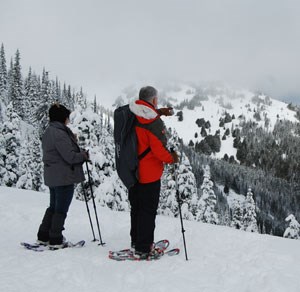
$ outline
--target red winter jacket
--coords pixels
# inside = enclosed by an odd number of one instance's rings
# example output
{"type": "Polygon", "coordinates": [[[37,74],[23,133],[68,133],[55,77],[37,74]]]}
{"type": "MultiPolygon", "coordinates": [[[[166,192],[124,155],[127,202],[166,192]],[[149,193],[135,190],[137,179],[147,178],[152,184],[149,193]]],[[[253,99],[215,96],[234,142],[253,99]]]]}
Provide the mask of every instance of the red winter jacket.
{"type": "Polygon", "coordinates": [[[140,127],[137,125],[135,129],[136,131],[138,142],[138,155],[142,154],[146,149],[150,147],[151,151],[139,161],[139,183],[150,183],[156,181],[160,179],[163,173],[164,163],[173,163],[174,161],[172,156],[165,146],[166,140],[162,121],[161,121],[160,117],[154,107],[150,104],[142,100],[138,100],[130,104],[130,109],[136,116],[139,123],[143,125],[152,123],[153,121],[156,127],[155,131],[159,131],[158,135],[153,134],[150,130],[140,127]]]}

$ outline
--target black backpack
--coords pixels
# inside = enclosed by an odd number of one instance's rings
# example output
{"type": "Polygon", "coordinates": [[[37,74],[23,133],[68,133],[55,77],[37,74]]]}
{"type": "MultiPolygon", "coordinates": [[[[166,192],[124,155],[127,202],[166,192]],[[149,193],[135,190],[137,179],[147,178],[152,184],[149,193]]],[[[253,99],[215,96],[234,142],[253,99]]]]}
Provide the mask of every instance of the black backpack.
{"type": "Polygon", "coordinates": [[[148,128],[148,125],[143,126],[138,123],[136,118],[134,114],[129,110],[129,105],[125,105],[118,108],[114,111],[114,130],[115,152],[115,157],[117,173],[128,190],[137,183],[138,179],[138,161],[147,155],[147,153],[151,151],[150,147],[145,150],[142,154],[138,156],[137,147],[137,138],[135,130],[136,125],[148,128]]]}

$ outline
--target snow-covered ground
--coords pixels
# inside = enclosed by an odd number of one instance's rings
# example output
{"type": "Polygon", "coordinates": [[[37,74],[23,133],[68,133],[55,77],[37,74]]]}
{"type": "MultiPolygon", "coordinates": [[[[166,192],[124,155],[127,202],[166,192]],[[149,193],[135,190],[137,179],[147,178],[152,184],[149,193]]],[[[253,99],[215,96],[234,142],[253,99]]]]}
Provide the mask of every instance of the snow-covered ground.
{"type": "Polygon", "coordinates": [[[300,292],[300,241],[242,232],[230,228],[194,222],[184,221],[189,260],[185,260],[179,219],[157,216],[156,239],[168,238],[173,246],[179,246],[182,251],[181,255],[171,258],[165,257],[158,261],[148,262],[118,262],[107,259],[108,250],[127,247],[129,243],[129,213],[111,211],[105,208],[98,208],[98,212],[103,240],[107,243],[104,248],[91,241],[92,237],[86,210],[85,203],[73,200],[66,225],[65,236],[73,242],[84,238],[87,242],[83,249],[68,249],[50,252],[37,253],[23,249],[19,243],[23,241],[34,242],[37,229],[48,202],[48,194],[10,188],[0,187],[0,223],[1,229],[0,262],[0,289],[5,292],[22,291],[52,291],[74,292],[93,291],[118,292],[153,291],[238,292],[300,292]]]}
{"type": "MultiPolygon", "coordinates": [[[[191,110],[187,109],[186,107],[182,110],[183,114],[183,122],[178,122],[178,117],[175,115],[171,117],[162,117],[167,127],[175,128],[178,134],[187,145],[191,139],[195,143],[202,140],[200,132],[201,128],[195,123],[197,119],[203,118],[211,123],[211,128],[207,130],[207,134],[215,135],[216,131],[219,130],[221,139],[227,129],[231,130],[239,127],[240,121],[239,116],[242,115],[245,121],[254,121],[261,127],[267,130],[272,131],[278,119],[296,122],[295,112],[287,108],[287,103],[268,97],[262,94],[258,95],[250,91],[246,90],[228,88],[224,87],[220,88],[216,87],[214,95],[207,94],[207,100],[201,101],[201,106],[191,110]],[[219,125],[219,119],[225,117],[225,111],[231,116],[234,115],[235,119],[221,127],[219,125]],[[253,116],[255,112],[260,107],[261,121],[257,121],[253,116]],[[265,117],[269,118],[269,126],[265,128],[265,117]],[[261,101],[260,106],[257,102],[254,102],[255,98],[261,101]],[[270,104],[263,104],[266,99],[270,104]],[[195,133],[198,133],[198,138],[194,138],[195,133]]],[[[174,105],[177,105],[184,100],[191,100],[195,93],[194,87],[182,86],[180,91],[171,91],[166,93],[167,97],[175,99],[174,105]]],[[[225,141],[222,140],[220,152],[213,154],[214,158],[223,158],[225,153],[229,156],[233,155],[235,158],[236,150],[233,146],[233,136],[230,134],[225,141]]]]}

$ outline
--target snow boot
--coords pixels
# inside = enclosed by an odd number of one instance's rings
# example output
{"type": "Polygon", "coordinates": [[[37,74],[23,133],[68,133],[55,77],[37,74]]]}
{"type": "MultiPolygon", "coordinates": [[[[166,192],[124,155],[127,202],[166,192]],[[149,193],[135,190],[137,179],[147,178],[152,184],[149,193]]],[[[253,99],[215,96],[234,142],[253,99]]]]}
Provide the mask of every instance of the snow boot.
{"type": "Polygon", "coordinates": [[[52,221],[53,213],[48,207],[46,210],[40,226],[37,234],[37,241],[39,244],[46,245],[49,243],[49,231],[51,227],[52,221]]]}
{"type": "Polygon", "coordinates": [[[62,232],[64,229],[64,225],[66,217],[66,214],[56,213],[54,213],[52,218],[52,222],[51,227],[49,233],[49,246],[51,247],[58,248],[63,247],[64,242],[64,238],[62,234],[62,232]]]}
{"type": "Polygon", "coordinates": [[[161,249],[157,248],[154,248],[156,247],[152,245],[151,250],[148,252],[142,252],[135,250],[133,257],[137,260],[148,260],[159,259],[164,253],[161,249]]]}

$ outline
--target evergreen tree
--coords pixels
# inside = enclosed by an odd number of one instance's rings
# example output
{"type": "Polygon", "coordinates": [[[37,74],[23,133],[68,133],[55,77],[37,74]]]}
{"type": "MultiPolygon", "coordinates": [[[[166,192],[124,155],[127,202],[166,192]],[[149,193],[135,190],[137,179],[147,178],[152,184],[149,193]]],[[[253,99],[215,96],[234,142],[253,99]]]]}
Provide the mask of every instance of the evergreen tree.
{"type": "Polygon", "coordinates": [[[30,168],[33,173],[32,180],[32,189],[36,191],[40,191],[42,187],[43,183],[43,173],[42,154],[41,143],[37,131],[35,131],[32,135],[30,140],[29,147],[31,151],[31,161],[30,168]]]}
{"type": "Polygon", "coordinates": [[[53,102],[57,102],[60,103],[61,97],[61,93],[60,84],[57,77],[56,76],[55,84],[54,82],[54,87],[53,102]]]}
{"type": "Polygon", "coordinates": [[[36,106],[36,121],[37,121],[36,125],[38,129],[41,138],[49,122],[48,111],[50,107],[50,106],[54,101],[55,95],[50,81],[48,72],[44,69],[43,69],[41,85],[40,86],[40,91],[38,100],[36,106]]]}
{"type": "Polygon", "coordinates": [[[9,94],[8,92],[9,101],[12,101],[13,105],[13,107],[18,115],[22,118],[23,118],[23,100],[22,102],[23,96],[23,84],[21,72],[20,55],[20,53],[18,49],[15,55],[15,58],[11,73],[9,87],[9,94]]]}
{"type": "Polygon", "coordinates": [[[4,177],[8,176],[6,174],[7,170],[6,169],[6,165],[5,161],[7,156],[6,149],[6,141],[4,133],[5,133],[3,129],[3,125],[1,122],[0,127],[0,134],[1,132],[0,139],[0,185],[4,185],[5,184],[4,179],[4,177]]]}
{"type": "Polygon", "coordinates": [[[74,101],[73,96],[71,91],[71,87],[69,84],[68,86],[66,98],[66,107],[70,109],[72,112],[74,109],[74,101]]]}
{"type": "Polygon", "coordinates": [[[216,196],[213,190],[213,182],[211,181],[210,168],[207,164],[206,166],[203,170],[204,170],[203,181],[201,188],[202,194],[198,203],[198,209],[197,220],[200,221],[213,224],[218,224],[219,222],[217,213],[213,210],[215,210],[216,203],[217,201],[216,196]]]}
{"type": "Polygon", "coordinates": [[[15,187],[19,188],[32,190],[32,185],[33,175],[30,166],[32,157],[31,152],[29,147],[30,139],[28,135],[26,138],[26,143],[22,144],[19,151],[18,163],[19,171],[19,177],[15,187]]]}
{"type": "Polygon", "coordinates": [[[284,238],[297,239],[299,239],[300,237],[300,225],[293,214],[291,214],[284,220],[287,222],[289,222],[289,226],[285,231],[283,235],[284,238]]]}
{"type": "Polygon", "coordinates": [[[55,103],[55,98],[52,89],[51,82],[49,79],[49,72],[44,69],[46,68],[43,68],[42,79],[41,85],[41,89],[40,96],[41,94],[41,99],[43,102],[44,103],[48,104],[48,105],[53,103],[54,101],[55,103]]]}
{"type": "Polygon", "coordinates": [[[0,51],[0,103],[2,102],[5,104],[7,104],[7,92],[8,80],[6,63],[5,52],[3,43],[2,43],[0,51]]]}
{"type": "Polygon", "coordinates": [[[98,109],[97,103],[96,94],[94,97],[93,108],[93,112],[96,113],[97,113],[97,107],[98,109]]]}
{"type": "MultiPolygon", "coordinates": [[[[98,125],[101,119],[99,115],[94,113],[91,108],[89,108],[80,112],[76,111],[72,113],[71,118],[75,125],[74,132],[78,134],[79,145],[83,148],[89,150],[90,154],[91,164],[89,164],[89,170],[93,180],[92,185],[94,194],[102,206],[107,206],[114,210],[129,210],[126,189],[119,179],[115,170],[114,159],[114,144],[112,135],[103,129],[101,136],[98,132],[98,125]]],[[[78,186],[76,193],[77,198],[82,199],[83,192],[82,187],[89,192],[89,187],[87,180],[84,184],[78,186]]],[[[86,170],[85,168],[86,178],[87,176],[86,170]]],[[[89,199],[91,194],[89,193],[89,199]]]]}
{"type": "Polygon", "coordinates": [[[38,123],[38,112],[39,108],[43,105],[41,101],[40,90],[40,83],[38,78],[36,74],[32,73],[30,67],[29,73],[26,79],[25,78],[24,89],[25,100],[28,101],[28,108],[24,109],[26,113],[26,118],[27,122],[37,127],[38,123]]]}
{"type": "Polygon", "coordinates": [[[256,209],[254,200],[253,198],[253,194],[251,188],[249,188],[247,194],[244,207],[243,224],[244,231],[245,230],[251,232],[258,232],[257,222],[256,217],[256,213],[255,209],[256,209]]]}
{"type": "Polygon", "coordinates": [[[43,177],[42,179],[43,170],[42,165],[41,148],[41,144],[37,132],[32,131],[28,134],[26,138],[26,143],[23,143],[20,147],[18,162],[19,170],[19,178],[16,187],[24,189],[28,189],[38,191],[40,191],[43,183],[43,177]]]}
{"type": "Polygon", "coordinates": [[[6,113],[8,120],[5,121],[2,127],[2,136],[4,139],[4,145],[5,151],[0,151],[6,156],[2,156],[6,170],[5,174],[1,182],[7,186],[15,186],[18,180],[19,175],[18,172],[18,157],[20,146],[20,118],[14,110],[12,103],[10,103],[7,108],[7,113],[6,113]]]}
{"type": "Polygon", "coordinates": [[[79,92],[76,93],[75,98],[75,103],[76,107],[80,106],[79,107],[84,110],[87,108],[87,104],[86,97],[84,96],[82,88],[81,88],[79,92]]]}
{"type": "Polygon", "coordinates": [[[235,200],[232,207],[232,217],[231,226],[234,228],[239,229],[243,229],[243,209],[240,202],[237,200],[235,200]]]}
{"type": "Polygon", "coordinates": [[[31,107],[31,106],[34,101],[30,99],[31,97],[31,92],[32,74],[31,68],[30,66],[27,78],[25,78],[24,85],[24,96],[22,100],[23,118],[24,121],[29,122],[31,119],[33,115],[33,113],[31,107]]]}
{"type": "Polygon", "coordinates": [[[180,158],[179,165],[176,170],[177,183],[175,180],[174,165],[170,165],[166,166],[166,170],[164,173],[162,181],[167,183],[163,188],[161,196],[159,209],[160,213],[174,216],[178,216],[179,209],[178,208],[178,199],[176,196],[176,184],[179,192],[179,198],[182,204],[181,209],[183,218],[193,220],[196,213],[197,192],[196,185],[195,177],[192,170],[188,157],[184,153],[182,149],[181,151],[178,147],[181,143],[177,133],[175,130],[170,130],[170,138],[168,144],[169,149],[173,148],[179,155],[180,152],[180,158]]]}
{"type": "Polygon", "coordinates": [[[7,75],[7,104],[12,101],[11,98],[11,89],[12,89],[11,85],[13,81],[13,61],[12,57],[10,61],[10,65],[7,75]]]}

